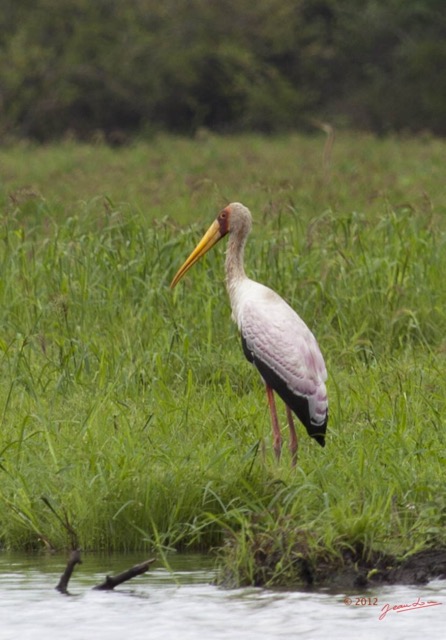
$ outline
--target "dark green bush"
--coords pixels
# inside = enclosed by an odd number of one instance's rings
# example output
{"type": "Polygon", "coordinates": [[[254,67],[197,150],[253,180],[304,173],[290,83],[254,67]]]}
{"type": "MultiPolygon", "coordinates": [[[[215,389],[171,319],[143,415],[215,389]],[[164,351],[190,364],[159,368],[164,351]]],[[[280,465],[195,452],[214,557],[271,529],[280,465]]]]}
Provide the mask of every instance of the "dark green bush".
{"type": "Polygon", "coordinates": [[[269,132],[313,126],[315,120],[323,118],[381,132],[392,130],[428,130],[440,134],[446,133],[444,114],[446,102],[446,22],[442,0],[373,0],[260,0],[254,4],[251,0],[110,0],[3,0],[0,15],[0,134],[24,136],[43,141],[69,134],[88,139],[99,133],[118,143],[130,134],[160,130],[192,133],[202,127],[223,131],[247,129],[269,132]]]}

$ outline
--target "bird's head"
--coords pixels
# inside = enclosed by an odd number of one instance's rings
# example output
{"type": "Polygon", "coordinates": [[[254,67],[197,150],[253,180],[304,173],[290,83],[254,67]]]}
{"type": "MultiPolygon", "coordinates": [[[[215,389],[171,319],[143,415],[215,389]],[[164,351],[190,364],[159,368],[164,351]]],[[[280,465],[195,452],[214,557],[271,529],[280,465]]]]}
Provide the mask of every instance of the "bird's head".
{"type": "Polygon", "coordinates": [[[222,238],[230,232],[242,239],[246,238],[251,229],[252,223],[252,218],[249,209],[242,204],[236,202],[228,205],[222,209],[216,218],[195,248],[173,278],[170,287],[174,288],[179,281],[192,266],[204,255],[222,238]]]}

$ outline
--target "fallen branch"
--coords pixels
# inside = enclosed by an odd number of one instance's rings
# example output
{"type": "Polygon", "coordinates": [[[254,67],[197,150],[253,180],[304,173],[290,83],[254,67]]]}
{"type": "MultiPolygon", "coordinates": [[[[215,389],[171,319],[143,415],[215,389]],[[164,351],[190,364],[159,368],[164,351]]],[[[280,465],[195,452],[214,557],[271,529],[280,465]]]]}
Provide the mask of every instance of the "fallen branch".
{"type": "Polygon", "coordinates": [[[105,582],[92,588],[95,590],[113,590],[117,586],[135,577],[144,573],[148,570],[150,566],[156,559],[152,558],[142,563],[137,565],[136,565],[118,575],[114,576],[106,576],[105,582]]]}
{"type": "Polygon", "coordinates": [[[67,587],[72,574],[76,565],[82,563],[81,557],[79,548],[72,551],[68,560],[67,565],[63,574],[62,575],[56,588],[59,592],[64,594],[68,594],[67,587]]]}
{"type": "MultiPolygon", "coordinates": [[[[152,563],[156,561],[154,557],[140,564],[136,565],[125,571],[115,576],[106,576],[105,581],[97,586],[93,587],[94,590],[112,590],[117,586],[133,578],[146,572],[152,563]]],[[[80,549],[72,550],[65,569],[56,588],[62,594],[68,594],[68,584],[74,570],[76,564],[82,564],[80,549]]]]}

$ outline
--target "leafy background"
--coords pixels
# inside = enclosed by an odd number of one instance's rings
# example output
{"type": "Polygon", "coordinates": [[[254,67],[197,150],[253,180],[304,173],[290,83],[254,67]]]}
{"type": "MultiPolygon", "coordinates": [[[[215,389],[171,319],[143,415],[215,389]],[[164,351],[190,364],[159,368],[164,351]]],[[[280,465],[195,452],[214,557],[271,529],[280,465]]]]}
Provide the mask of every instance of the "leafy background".
{"type": "Polygon", "coordinates": [[[102,135],[117,145],[136,133],[149,135],[160,129],[191,134],[204,127],[223,132],[245,130],[270,131],[313,127],[316,119],[327,119],[337,126],[348,125],[377,132],[429,130],[439,134],[445,134],[446,80],[446,19],[442,0],[263,0],[254,3],[249,0],[166,0],[160,3],[155,0],[3,0],[0,15],[0,136],[26,136],[42,141],[70,134],[84,139],[102,135]]]}

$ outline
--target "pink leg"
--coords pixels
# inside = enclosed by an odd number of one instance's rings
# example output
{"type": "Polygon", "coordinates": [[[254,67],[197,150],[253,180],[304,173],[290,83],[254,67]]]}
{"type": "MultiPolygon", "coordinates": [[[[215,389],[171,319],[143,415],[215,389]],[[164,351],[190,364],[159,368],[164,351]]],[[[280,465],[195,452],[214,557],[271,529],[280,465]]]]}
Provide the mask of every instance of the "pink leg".
{"type": "Polygon", "coordinates": [[[277,460],[280,460],[281,451],[282,443],[282,439],[278,422],[273,390],[266,384],[266,389],[269,407],[271,415],[272,428],[273,432],[273,445],[275,453],[277,460]]]}
{"type": "Polygon", "coordinates": [[[290,447],[292,463],[292,467],[296,466],[297,460],[298,442],[295,428],[292,413],[290,408],[286,404],[286,409],[288,422],[290,433],[290,447]]]}

